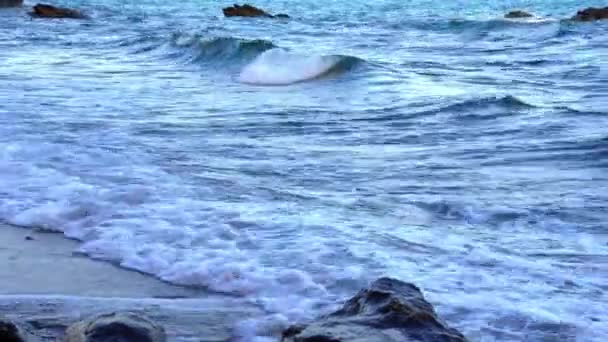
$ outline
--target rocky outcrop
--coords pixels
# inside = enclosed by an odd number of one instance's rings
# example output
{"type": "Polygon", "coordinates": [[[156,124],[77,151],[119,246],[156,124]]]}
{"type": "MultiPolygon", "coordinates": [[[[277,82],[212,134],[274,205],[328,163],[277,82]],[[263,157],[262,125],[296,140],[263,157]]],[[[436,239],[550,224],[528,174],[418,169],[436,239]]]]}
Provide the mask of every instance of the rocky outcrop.
{"type": "Polygon", "coordinates": [[[591,7],[578,11],[576,15],[571,19],[578,21],[593,21],[597,20],[608,19],[608,7],[600,8],[595,8],[591,7]]]}
{"type": "Polygon", "coordinates": [[[4,318],[0,317],[0,341],[5,342],[24,342],[27,340],[23,336],[21,331],[19,327],[13,322],[4,318]]]}
{"type": "Polygon", "coordinates": [[[247,4],[241,5],[235,4],[230,7],[223,8],[223,12],[226,17],[256,17],[279,18],[289,18],[289,16],[285,14],[272,15],[265,11],[259,8],[247,4]]]}
{"type": "Polygon", "coordinates": [[[514,10],[507,13],[506,13],[504,17],[508,19],[528,18],[534,17],[533,15],[527,12],[520,10],[514,10]]]}
{"type": "Polygon", "coordinates": [[[57,7],[51,5],[45,4],[37,4],[33,7],[33,11],[29,13],[32,17],[49,18],[62,18],[83,19],[87,18],[83,13],[77,10],[65,8],[57,7]]]}
{"type": "Polygon", "coordinates": [[[166,342],[166,335],[164,329],[147,318],[138,314],[127,312],[100,315],[94,318],[76,323],[68,328],[65,335],[65,342],[166,342]]]}
{"type": "Polygon", "coordinates": [[[0,0],[0,8],[13,7],[17,7],[22,6],[23,2],[23,0],[0,0]]]}
{"type": "Polygon", "coordinates": [[[462,334],[448,326],[438,318],[432,305],[426,301],[422,293],[415,285],[389,278],[381,278],[372,283],[370,287],[361,291],[345,303],[341,309],[306,326],[294,326],[284,331],[282,341],[289,342],[402,342],[422,341],[427,342],[463,342],[468,341],[462,334]]]}

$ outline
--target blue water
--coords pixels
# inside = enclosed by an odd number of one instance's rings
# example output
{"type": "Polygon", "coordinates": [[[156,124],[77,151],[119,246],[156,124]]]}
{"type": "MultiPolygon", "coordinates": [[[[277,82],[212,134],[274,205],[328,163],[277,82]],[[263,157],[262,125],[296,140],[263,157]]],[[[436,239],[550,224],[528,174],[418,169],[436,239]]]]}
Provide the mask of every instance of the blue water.
{"type": "Polygon", "coordinates": [[[375,277],[388,275],[418,284],[443,317],[475,341],[605,341],[608,337],[608,88],[608,22],[578,23],[563,20],[583,7],[605,5],[602,1],[331,1],[259,1],[255,3],[271,12],[291,14],[292,20],[225,19],[220,8],[231,3],[203,1],[81,1],[56,2],[85,10],[92,20],[31,20],[22,9],[0,9],[0,221],[28,228],[53,230],[82,241],[81,252],[182,285],[198,286],[231,296],[239,296],[263,308],[267,315],[234,324],[235,335],[246,341],[270,336],[291,322],[308,319],[327,311],[375,277]],[[505,12],[518,7],[534,12],[539,18],[523,22],[500,20],[505,12]]]}

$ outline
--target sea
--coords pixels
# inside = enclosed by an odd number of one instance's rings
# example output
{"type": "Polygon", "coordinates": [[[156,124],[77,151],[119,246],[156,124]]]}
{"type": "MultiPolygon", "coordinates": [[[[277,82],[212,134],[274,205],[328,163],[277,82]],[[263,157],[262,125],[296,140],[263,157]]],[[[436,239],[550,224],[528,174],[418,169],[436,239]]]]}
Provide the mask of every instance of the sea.
{"type": "Polygon", "coordinates": [[[474,341],[607,341],[608,333],[608,21],[582,23],[566,20],[585,7],[606,5],[605,1],[541,0],[400,1],[394,0],[257,0],[253,4],[273,13],[287,13],[291,19],[225,18],[221,10],[232,2],[200,0],[57,0],[54,4],[83,10],[88,20],[32,19],[27,14],[28,0],[22,9],[0,9],[0,223],[54,232],[79,241],[78,253],[183,286],[199,288],[230,299],[237,297],[261,308],[262,314],[233,322],[234,337],[243,341],[274,341],[277,329],[325,314],[377,277],[389,276],[418,285],[443,319],[474,341]],[[521,8],[536,15],[526,20],[503,20],[505,12],[521,8]]]}

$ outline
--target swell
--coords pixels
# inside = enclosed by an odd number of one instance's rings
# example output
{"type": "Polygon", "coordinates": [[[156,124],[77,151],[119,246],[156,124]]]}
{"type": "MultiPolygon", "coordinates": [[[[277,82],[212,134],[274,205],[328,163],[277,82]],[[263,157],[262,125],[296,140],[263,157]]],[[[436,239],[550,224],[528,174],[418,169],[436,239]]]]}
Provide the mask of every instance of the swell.
{"type": "Polygon", "coordinates": [[[208,38],[198,34],[191,35],[187,34],[173,34],[170,40],[169,47],[166,57],[192,63],[229,62],[244,62],[252,59],[265,51],[276,47],[272,42],[265,40],[251,40],[234,37],[218,37],[208,38]]]}
{"type": "Polygon", "coordinates": [[[597,37],[603,37],[605,26],[601,24],[589,25],[563,18],[545,17],[536,17],[529,19],[521,19],[517,20],[500,18],[500,15],[493,19],[435,18],[409,18],[386,24],[387,29],[396,31],[411,30],[421,31],[425,34],[450,34],[469,41],[488,40],[494,42],[507,41],[512,42],[517,40],[518,46],[523,42],[532,42],[547,46],[563,44],[570,39],[597,37]]]}
{"type": "Polygon", "coordinates": [[[495,106],[505,109],[528,109],[536,107],[512,95],[508,95],[501,97],[487,97],[467,100],[443,107],[438,111],[442,112],[467,111],[478,109],[483,109],[495,106]]]}

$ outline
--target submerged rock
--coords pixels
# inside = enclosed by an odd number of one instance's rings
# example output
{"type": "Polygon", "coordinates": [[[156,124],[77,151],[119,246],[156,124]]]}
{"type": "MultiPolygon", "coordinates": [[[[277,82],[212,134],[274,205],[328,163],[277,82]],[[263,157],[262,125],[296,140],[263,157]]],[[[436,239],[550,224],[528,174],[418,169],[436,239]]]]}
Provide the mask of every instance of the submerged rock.
{"type": "Polygon", "coordinates": [[[261,9],[251,5],[247,4],[241,5],[235,4],[231,7],[227,7],[222,9],[223,12],[226,17],[257,17],[280,18],[289,18],[289,16],[285,14],[272,15],[265,11],[261,9]]]}
{"type": "Polygon", "coordinates": [[[0,341],[5,342],[24,342],[27,340],[23,336],[18,326],[13,322],[4,318],[0,317],[0,341]]]}
{"type": "Polygon", "coordinates": [[[68,328],[65,335],[65,342],[166,342],[166,335],[164,329],[147,318],[132,312],[121,312],[101,315],[94,318],[76,323],[68,328]]]}
{"type": "Polygon", "coordinates": [[[85,19],[86,17],[84,14],[77,10],[65,8],[57,7],[51,5],[45,4],[37,4],[33,7],[33,11],[29,13],[32,17],[51,18],[64,18],[81,19],[85,19]]]}
{"type": "Polygon", "coordinates": [[[372,283],[370,287],[362,290],[343,305],[341,309],[306,326],[294,326],[284,331],[282,341],[289,342],[403,342],[423,341],[428,342],[464,342],[468,341],[460,332],[448,326],[438,318],[432,305],[426,301],[422,293],[415,285],[389,278],[381,278],[372,283]]]}
{"type": "Polygon", "coordinates": [[[600,8],[595,8],[591,7],[578,11],[576,15],[571,19],[578,21],[593,21],[597,20],[608,19],[608,7],[600,8]]]}
{"type": "Polygon", "coordinates": [[[11,7],[17,7],[22,6],[23,2],[23,0],[0,0],[0,8],[11,7]]]}
{"type": "Polygon", "coordinates": [[[504,17],[509,19],[524,18],[530,18],[535,16],[527,12],[520,10],[515,10],[507,13],[504,17]]]}

